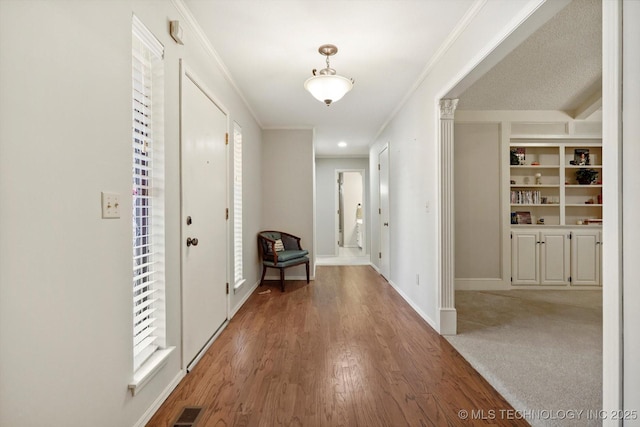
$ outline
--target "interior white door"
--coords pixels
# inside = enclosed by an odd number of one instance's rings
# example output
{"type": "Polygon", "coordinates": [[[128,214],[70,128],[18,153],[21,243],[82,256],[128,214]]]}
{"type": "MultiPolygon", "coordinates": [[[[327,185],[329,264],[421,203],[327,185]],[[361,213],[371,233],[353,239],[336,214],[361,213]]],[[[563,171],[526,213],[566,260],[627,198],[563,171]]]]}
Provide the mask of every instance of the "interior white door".
{"type": "Polygon", "coordinates": [[[379,160],[378,164],[379,170],[379,202],[380,234],[380,248],[379,253],[380,267],[380,272],[388,281],[390,273],[390,230],[389,219],[390,215],[389,188],[389,150],[388,145],[379,153],[379,160]]]}
{"type": "Polygon", "coordinates": [[[227,130],[227,119],[225,114],[185,71],[181,83],[181,121],[182,233],[182,266],[183,365],[189,370],[197,361],[201,352],[227,318],[226,268],[227,262],[226,181],[226,151],[225,138],[227,130]]]}

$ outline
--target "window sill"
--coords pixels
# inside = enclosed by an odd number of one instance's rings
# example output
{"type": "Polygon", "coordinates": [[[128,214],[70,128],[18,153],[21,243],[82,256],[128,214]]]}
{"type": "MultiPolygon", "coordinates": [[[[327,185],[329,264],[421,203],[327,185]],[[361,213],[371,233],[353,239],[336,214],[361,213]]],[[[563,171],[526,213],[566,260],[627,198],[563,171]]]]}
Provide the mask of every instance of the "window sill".
{"type": "Polygon", "coordinates": [[[128,386],[128,387],[134,397],[160,370],[167,363],[169,355],[170,355],[176,347],[169,347],[169,348],[158,350],[152,355],[151,355],[147,361],[143,363],[141,367],[134,373],[133,380],[128,386]]]}
{"type": "Polygon", "coordinates": [[[246,279],[241,279],[241,280],[237,282],[234,286],[234,294],[246,283],[246,279]]]}

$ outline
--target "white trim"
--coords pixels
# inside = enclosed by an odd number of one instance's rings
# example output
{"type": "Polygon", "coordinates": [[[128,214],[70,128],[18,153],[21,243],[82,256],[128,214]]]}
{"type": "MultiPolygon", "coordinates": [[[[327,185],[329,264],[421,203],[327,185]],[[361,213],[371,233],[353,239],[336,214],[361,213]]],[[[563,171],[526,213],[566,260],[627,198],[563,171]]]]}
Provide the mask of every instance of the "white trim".
{"type": "Polygon", "coordinates": [[[234,294],[248,281],[244,278],[238,281],[238,282],[234,284],[234,294]]]}
{"type": "MultiPolygon", "coordinates": [[[[603,62],[602,85],[603,98],[602,119],[603,149],[607,154],[603,159],[604,177],[602,190],[606,203],[603,207],[603,218],[612,218],[603,223],[603,236],[607,243],[602,246],[602,263],[603,283],[607,284],[603,289],[603,379],[602,384],[603,408],[606,412],[623,409],[622,315],[622,242],[623,226],[621,212],[622,179],[620,146],[621,142],[621,114],[622,78],[621,74],[622,52],[622,3],[618,1],[602,1],[603,12],[602,45],[603,62]]],[[[621,423],[610,418],[603,420],[603,426],[615,426],[621,423]]]]}
{"type": "Polygon", "coordinates": [[[418,88],[423,82],[434,67],[477,15],[487,2],[487,0],[475,0],[471,6],[449,34],[442,44],[431,58],[416,81],[394,109],[380,128],[372,140],[377,140],[387,126],[395,117],[418,88]]]}
{"type": "Polygon", "coordinates": [[[226,328],[229,323],[229,319],[226,319],[214,334],[207,342],[192,361],[187,365],[186,370],[187,373],[193,369],[206,353],[210,347],[213,343],[220,335],[226,328]]]}
{"type": "Polygon", "coordinates": [[[183,370],[180,370],[173,379],[157,397],[151,405],[134,425],[133,427],[144,427],[150,420],[153,416],[160,408],[164,402],[169,396],[172,392],[179,384],[186,374],[183,370]]]}
{"type": "Polygon", "coordinates": [[[259,285],[260,281],[256,281],[252,286],[251,289],[249,289],[245,295],[231,311],[229,315],[229,320],[231,320],[240,309],[244,305],[254,292],[257,288],[259,285]]]}
{"type": "Polygon", "coordinates": [[[172,4],[179,12],[193,32],[196,38],[210,55],[218,66],[224,77],[229,83],[244,103],[244,105],[251,114],[256,123],[262,128],[261,122],[237,84],[226,66],[209,40],[193,15],[186,5],[182,0],[170,0],[172,4]]]}
{"type": "Polygon", "coordinates": [[[432,319],[419,307],[403,292],[401,288],[392,281],[388,279],[388,282],[392,287],[409,305],[423,320],[437,332],[442,333],[438,329],[437,323],[432,319]]]}
{"type": "Polygon", "coordinates": [[[456,335],[457,331],[457,312],[455,308],[438,308],[439,322],[439,327],[438,332],[442,335],[456,335]]]}
{"type": "Polygon", "coordinates": [[[135,372],[132,380],[128,387],[134,397],[164,366],[165,366],[171,353],[175,350],[175,347],[167,347],[169,348],[156,350],[135,372]]]}

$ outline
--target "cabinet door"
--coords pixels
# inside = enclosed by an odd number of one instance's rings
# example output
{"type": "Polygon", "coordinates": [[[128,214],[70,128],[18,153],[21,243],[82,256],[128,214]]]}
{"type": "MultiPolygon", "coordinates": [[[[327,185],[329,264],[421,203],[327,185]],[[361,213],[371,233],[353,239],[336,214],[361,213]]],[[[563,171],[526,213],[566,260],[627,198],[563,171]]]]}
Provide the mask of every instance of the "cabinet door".
{"type": "Polygon", "coordinates": [[[539,233],[535,231],[513,231],[511,244],[512,254],[512,284],[517,285],[535,285],[539,284],[539,270],[539,233]]]}
{"type": "Polygon", "coordinates": [[[600,231],[594,230],[578,230],[572,232],[571,257],[571,273],[573,285],[600,285],[600,231]]]}
{"type": "Polygon", "coordinates": [[[570,251],[569,236],[567,231],[544,231],[540,233],[541,275],[541,285],[565,285],[569,284],[570,268],[570,251]]]}

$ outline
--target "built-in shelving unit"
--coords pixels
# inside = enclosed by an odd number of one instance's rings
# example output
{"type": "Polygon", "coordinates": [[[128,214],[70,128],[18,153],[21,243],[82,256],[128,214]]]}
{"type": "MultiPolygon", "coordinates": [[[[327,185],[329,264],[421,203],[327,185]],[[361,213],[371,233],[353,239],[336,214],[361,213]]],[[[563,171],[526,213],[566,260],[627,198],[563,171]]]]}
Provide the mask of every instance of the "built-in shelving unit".
{"type": "Polygon", "coordinates": [[[602,219],[602,144],[600,138],[510,138],[510,154],[513,150],[519,164],[510,164],[510,206],[512,227],[519,228],[530,227],[534,225],[555,226],[600,226],[602,219]],[[592,184],[581,184],[577,182],[576,171],[590,169],[597,171],[597,177],[592,184]],[[530,218],[532,224],[522,224],[530,218]],[[579,153],[585,153],[584,159],[579,153]]]}

